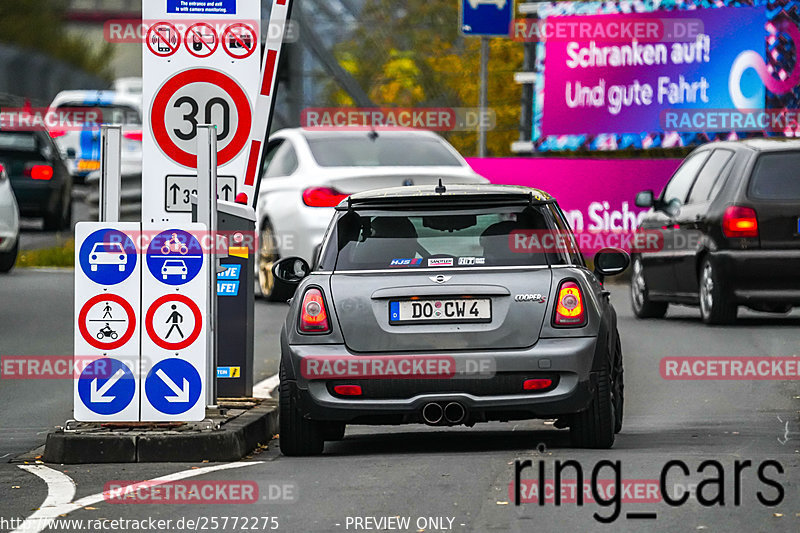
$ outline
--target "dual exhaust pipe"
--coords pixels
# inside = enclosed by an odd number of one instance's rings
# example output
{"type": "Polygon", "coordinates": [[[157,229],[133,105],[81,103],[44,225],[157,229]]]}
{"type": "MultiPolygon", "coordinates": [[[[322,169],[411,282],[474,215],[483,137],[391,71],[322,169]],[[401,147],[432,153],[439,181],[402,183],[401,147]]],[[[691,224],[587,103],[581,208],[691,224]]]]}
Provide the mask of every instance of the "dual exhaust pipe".
{"type": "Polygon", "coordinates": [[[432,426],[441,425],[453,425],[462,423],[466,417],[466,411],[463,405],[457,402],[451,402],[444,404],[431,402],[424,406],[421,413],[425,423],[432,426]]]}

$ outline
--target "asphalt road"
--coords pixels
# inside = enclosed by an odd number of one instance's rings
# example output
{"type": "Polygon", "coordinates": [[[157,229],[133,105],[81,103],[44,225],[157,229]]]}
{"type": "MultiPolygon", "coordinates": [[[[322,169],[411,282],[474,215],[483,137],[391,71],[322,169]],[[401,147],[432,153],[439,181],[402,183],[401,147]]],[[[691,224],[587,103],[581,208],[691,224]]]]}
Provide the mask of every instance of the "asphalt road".
{"type": "MultiPolygon", "coordinates": [[[[185,471],[194,476],[211,464],[180,464],[50,466],[70,477],[76,486],[74,498],[66,489],[54,489],[50,501],[83,499],[81,509],[56,508],[69,519],[201,519],[199,527],[174,524],[155,528],[168,531],[203,529],[223,531],[265,530],[263,516],[276,517],[279,531],[462,531],[466,532],[603,531],[799,531],[800,525],[800,386],[797,381],[666,381],[659,374],[659,360],[666,356],[789,356],[798,354],[800,342],[800,311],[785,318],[746,312],[735,327],[703,327],[696,309],[671,308],[666,320],[638,321],[631,316],[625,285],[609,285],[619,314],[626,370],[626,416],[624,428],[611,451],[573,450],[562,432],[541,421],[483,425],[445,430],[418,426],[349,428],[344,441],[326,444],[326,455],[314,458],[284,458],[275,445],[230,469],[201,474],[195,480],[255,481],[265,494],[268,488],[289,485],[295,489],[293,500],[280,503],[265,501],[248,505],[117,505],[85,497],[99,493],[110,480],[143,480],[185,471]],[[695,497],[675,508],[663,501],[622,503],[616,522],[601,525],[592,515],[611,516],[616,506],[524,503],[516,507],[509,493],[516,460],[544,461],[546,478],[553,478],[553,461],[578,460],[588,480],[601,460],[618,461],[622,480],[656,480],[667,461],[682,460],[690,474],[672,470],[667,485],[673,496],[707,478],[721,476],[713,465],[698,473],[699,466],[708,459],[718,461],[725,479],[719,487],[707,484],[700,492],[709,498],[722,491],[725,505],[702,506],[695,497]],[[783,474],[766,465],[763,477],[777,481],[784,494],[774,508],[758,502],[758,496],[770,501],[779,500],[777,489],[757,477],[758,466],[769,460],[778,461],[783,474]],[[391,530],[398,522],[374,522],[368,517],[408,517],[408,526],[391,530]],[[734,463],[748,460],[753,464],[737,476],[734,463]],[[655,513],[656,519],[628,516],[641,512],[655,513]],[[242,528],[242,517],[260,517],[242,528]],[[738,476],[740,501],[735,500],[738,476]]],[[[72,340],[71,273],[19,271],[0,280],[0,354],[70,354],[72,340]]],[[[70,417],[72,384],[64,381],[0,381],[0,457],[3,462],[43,442],[46,429],[70,417]]],[[[1,519],[27,517],[43,503],[48,493],[44,481],[14,464],[0,464],[0,530],[5,530],[1,519]]],[[[286,306],[257,302],[258,374],[264,377],[275,369],[275,340],[286,306]]],[[[610,480],[614,473],[607,467],[596,477],[610,480]]],[[[522,478],[536,478],[535,467],[524,470],[522,478]]]]}

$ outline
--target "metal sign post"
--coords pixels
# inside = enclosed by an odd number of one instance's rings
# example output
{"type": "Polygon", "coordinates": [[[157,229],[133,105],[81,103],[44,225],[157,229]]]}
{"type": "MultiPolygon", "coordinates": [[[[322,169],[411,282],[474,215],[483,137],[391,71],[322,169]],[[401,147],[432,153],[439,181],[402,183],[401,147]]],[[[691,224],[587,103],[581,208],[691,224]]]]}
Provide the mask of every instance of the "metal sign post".
{"type": "Polygon", "coordinates": [[[206,403],[208,408],[216,408],[217,398],[217,363],[218,357],[216,337],[217,333],[217,265],[218,228],[217,187],[217,130],[215,125],[200,125],[198,129],[197,165],[198,179],[198,222],[205,224],[209,230],[208,268],[208,284],[209,288],[207,304],[208,314],[208,324],[206,340],[208,353],[206,373],[206,403]]]}
{"type": "Polygon", "coordinates": [[[114,126],[102,125],[101,130],[101,175],[99,191],[99,222],[120,222],[121,175],[121,143],[122,133],[121,126],[114,126]]]}

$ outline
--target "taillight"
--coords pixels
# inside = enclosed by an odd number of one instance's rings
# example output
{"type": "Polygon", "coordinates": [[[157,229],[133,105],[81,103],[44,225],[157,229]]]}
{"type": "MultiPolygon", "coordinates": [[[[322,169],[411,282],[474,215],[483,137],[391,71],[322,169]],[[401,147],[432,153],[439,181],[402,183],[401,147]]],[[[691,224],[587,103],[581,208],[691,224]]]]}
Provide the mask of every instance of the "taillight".
{"type": "Polygon", "coordinates": [[[53,168],[49,165],[40,165],[30,165],[25,168],[24,175],[34,180],[50,180],[54,176],[54,172],[53,168]]]}
{"type": "Polygon", "coordinates": [[[140,142],[142,142],[143,136],[143,132],[141,131],[131,131],[123,133],[123,137],[124,137],[129,140],[140,142]]]}
{"type": "Polygon", "coordinates": [[[722,223],[723,234],[727,237],[731,238],[758,237],[758,224],[755,210],[749,207],[737,206],[729,206],[724,213],[722,223]]]}
{"type": "Polygon", "coordinates": [[[358,396],[362,395],[362,390],[361,386],[357,385],[335,385],[334,388],[334,392],[339,395],[346,396],[358,396]]]}
{"type": "Polygon", "coordinates": [[[554,326],[578,327],[586,325],[586,317],[581,290],[575,281],[566,281],[560,284],[554,321],[554,326]]]}
{"type": "Polygon", "coordinates": [[[349,195],[339,193],[336,189],[323,187],[305,189],[302,195],[304,204],[311,207],[335,207],[349,195]]]}
{"type": "Polygon", "coordinates": [[[323,296],[320,290],[315,288],[310,288],[305,293],[303,299],[301,308],[300,331],[306,333],[328,333],[330,329],[323,296]]]}
{"type": "Polygon", "coordinates": [[[529,379],[524,381],[523,386],[523,390],[542,390],[551,387],[553,383],[551,379],[541,378],[535,379],[529,379]]]}
{"type": "Polygon", "coordinates": [[[67,130],[57,129],[51,129],[53,130],[49,130],[50,137],[54,139],[62,137],[66,135],[67,134],[67,130]]]}

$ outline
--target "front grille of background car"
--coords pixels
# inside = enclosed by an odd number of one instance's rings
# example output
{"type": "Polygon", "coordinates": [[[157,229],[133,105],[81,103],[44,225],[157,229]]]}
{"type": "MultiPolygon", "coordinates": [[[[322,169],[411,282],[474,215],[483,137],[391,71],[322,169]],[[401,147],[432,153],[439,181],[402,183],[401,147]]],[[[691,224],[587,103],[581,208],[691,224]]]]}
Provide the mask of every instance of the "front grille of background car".
{"type": "Polygon", "coordinates": [[[327,389],[331,395],[351,400],[384,399],[407,399],[420,394],[433,394],[464,393],[476,396],[495,396],[516,394],[529,394],[533,396],[552,390],[558,385],[558,376],[553,374],[530,372],[501,372],[492,377],[478,378],[422,379],[371,379],[333,380],[327,382],[327,389]],[[553,384],[547,389],[528,391],[523,390],[523,382],[528,379],[536,379],[548,378],[553,380],[553,384]],[[333,388],[337,385],[352,385],[361,385],[362,391],[361,396],[342,396],[335,393],[333,388]]]}

